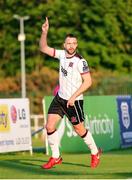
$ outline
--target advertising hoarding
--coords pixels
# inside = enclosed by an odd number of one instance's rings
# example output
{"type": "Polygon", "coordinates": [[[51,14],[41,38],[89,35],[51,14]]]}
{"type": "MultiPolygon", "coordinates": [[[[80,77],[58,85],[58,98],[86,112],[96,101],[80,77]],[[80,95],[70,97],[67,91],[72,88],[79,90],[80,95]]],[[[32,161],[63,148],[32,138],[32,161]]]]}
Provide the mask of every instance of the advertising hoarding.
{"type": "Polygon", "coordinates": [[[132,146],[132,97],[130,96],[118,96],[117,99],[118,108],[119,118],[120,129],[121,143],[121,147],[127,147],[132,146]]]}
{"type": "Polygon", "coordinates": [[[3,152],[23,151],[28,150],[32,151],[31,137],[30,120],[29,104],[29,100],[27,98],[21,99],[20,99],[14,98],[16,99],[0,99],[0,153],[3,152]]]}

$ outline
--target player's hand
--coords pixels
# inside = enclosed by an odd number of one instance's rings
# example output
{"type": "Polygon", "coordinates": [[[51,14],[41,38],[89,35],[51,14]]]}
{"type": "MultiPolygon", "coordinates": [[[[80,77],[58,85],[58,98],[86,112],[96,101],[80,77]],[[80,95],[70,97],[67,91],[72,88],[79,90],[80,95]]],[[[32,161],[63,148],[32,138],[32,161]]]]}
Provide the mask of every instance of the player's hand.
{"type": "Polygon", "coordinates": [[[67,104],[67,108],[70,106],[74,106],[75,99],[76,98],[72,97],[68,100],[67,104]]]}
{"type": "Polygon", "coordinates": [[[42,26],[42,31],[43,33],[47,33],[49,28],[49,24],[47,16],[46,19],[43,25],[42,26]]]}

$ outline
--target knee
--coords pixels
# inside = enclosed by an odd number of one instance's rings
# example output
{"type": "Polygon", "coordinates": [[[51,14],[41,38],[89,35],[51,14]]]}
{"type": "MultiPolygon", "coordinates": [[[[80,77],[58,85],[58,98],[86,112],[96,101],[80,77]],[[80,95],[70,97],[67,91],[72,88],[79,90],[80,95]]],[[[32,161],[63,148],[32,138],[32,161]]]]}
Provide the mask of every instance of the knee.
{"type": "Polygon", "coordinates": [[[74,129],[77,134],[82,137],[86,132],[86,128],[83,126],[79,127],[81,126],[74,126],[74,129]]]}
{"type": "Polygon", "coordinates": [[[46,129],[48,133],[50,133],[54,131],[55,131],[55,127],[52,126],[48,124],[46,124],[46,129]]]}
{"type": "Polygon", "coordinates": [[[78,128],[74,128],[75,132],[79,135],[80,133],[80,129],[78,128]]]}
{"type": "Polygon", "coordinates": [[[78,127],[74,127],[75,132],[76,132],[80,137],[82,133],[80,128],[78,127]]]}

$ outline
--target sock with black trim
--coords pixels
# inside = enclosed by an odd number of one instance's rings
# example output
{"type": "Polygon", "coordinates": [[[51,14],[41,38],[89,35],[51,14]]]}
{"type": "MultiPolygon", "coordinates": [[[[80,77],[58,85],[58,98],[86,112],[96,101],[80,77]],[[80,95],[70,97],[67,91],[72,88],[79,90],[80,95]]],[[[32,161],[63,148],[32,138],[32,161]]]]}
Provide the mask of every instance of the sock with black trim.
{"type": "Polygon", "coordinates": [[[92,136],[92,135],[88,129],[87,132],[83,135],[85,136],[82,136],[83,139],[85,143],[88,147],[90,150],[92,155],[94,155],[98,153],[98,149],[92,136]]]}
{"type": "Polygon", "coordinates": [[[60,156],[59,147],[59,142],[58,133],[55,129],[55,131],[51,133],[47,133],[48,141],[49,144],[52,152],[52,157],[54,158],[58,158],[60,156]]]}

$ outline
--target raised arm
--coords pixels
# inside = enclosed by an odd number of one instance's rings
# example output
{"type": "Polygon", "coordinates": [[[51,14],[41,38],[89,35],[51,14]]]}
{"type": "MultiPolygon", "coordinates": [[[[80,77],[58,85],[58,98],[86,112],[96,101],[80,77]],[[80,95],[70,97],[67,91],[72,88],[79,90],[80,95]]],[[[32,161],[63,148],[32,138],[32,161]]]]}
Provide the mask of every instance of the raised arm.
{"type": "Polygon", "coordinates": [[[49,47],[47,43],[47,37],[49,28],[49,24],[47,16],[46,19],[43,25],[42,26],[42,32],[40,40],[40,51],[50,56],[54,56],[54,50],[55,52],[54,48],[49,47]]]}

